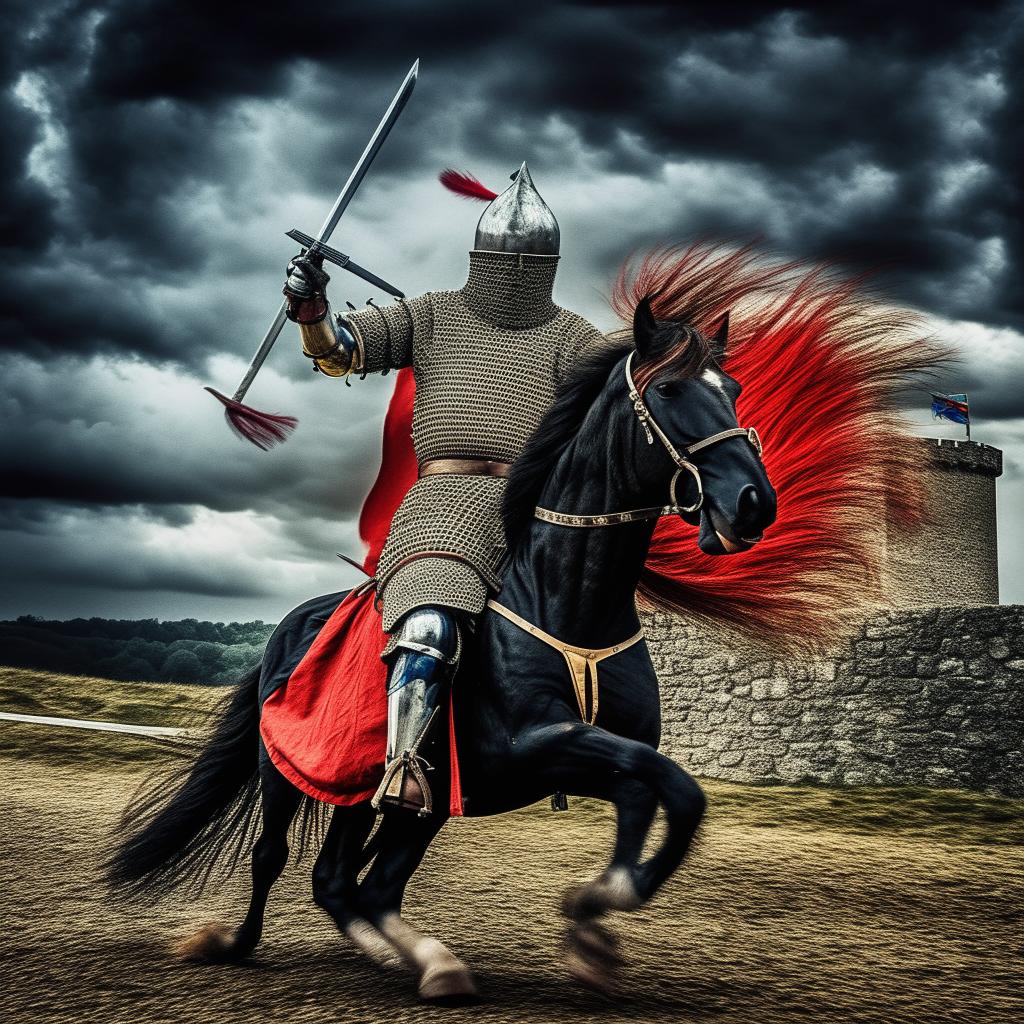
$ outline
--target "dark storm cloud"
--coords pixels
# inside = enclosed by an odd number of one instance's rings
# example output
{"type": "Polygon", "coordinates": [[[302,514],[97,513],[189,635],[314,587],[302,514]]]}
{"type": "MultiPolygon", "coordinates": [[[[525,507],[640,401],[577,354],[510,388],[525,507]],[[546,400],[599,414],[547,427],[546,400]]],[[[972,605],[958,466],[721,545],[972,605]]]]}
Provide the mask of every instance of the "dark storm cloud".
{"type": "MultiPolygon", "coordinates": [[[[564,224],[567,258],[559,282],[577,301],[605,288],[623,256],[635,248],[702,235],[759,236],[786,255],[837,260],[856,270],[880,268],[880,285],[894,298],[950,320],[978,323],[946,339],[972,354],[941,386],[968,390],[988,420],[1020,418],[1024,372],[1016,345],[1024,308],[1017,284],[1024,255],[1019,185],[1024,110],[1022,21],[1017,4],[799,3],[772,8],[758,3],[501,5],[403,2],[292,6],[145,0],[6,4],[0,19],[0,188],[4,197],[0,218],[0,338],[5,430],[0,437],[0,518],[11,572],[26,573],[34,557],[42,580],[104,587],[258,597],[269,584],[244,550],[208,559],[201,544],[201,509],[221,518],[206,531],[235,529],[247,513],[290,525],[272,540],[311,565],[331,543],[331,523],[347,531],[374,473],[385,382],[348,389],[304,383],[305,361],[279,359],[259,384],[304,422],[286,457],[238,448],[198,388],[218,355],[248,356],[277,300],[286,247],[283,224],[274,201],[300,204],[303,219],[319,217],[412,58],[424,60],[416,95],[347,217],[367,262],[407,289],[446,286],[462,264],[443,261],[458,223],[468,232],[476,214],[430,184],[440,167],[461,159],[495,188],[525,155],[564,224]],[[161,550],[159,526],[178,528],[193,547],[175,562],[161,550]],[[131,567],[110,543],[128,519],[131,567]]],[[[333,294],[362,301],[366,291],[337,274],[333,294]]]]}
{"type": "MultiPolygon", "coordinates": [[[[542,5],[515,9],[471,3],[340,4],[297,12],[256,5],[161,2],[57,6],[64,14],[38,27],[31,44],[14,41],[5,61],[8,82],[24,71],[42,74],[66,136],[72,193],[59,211],[21,171],[35,134],[25,109],[13,110],[4,168],[19,200],[15,242],[37,249],[57,221],[62,244],[84,246],[83,258],[105,260],[118,284],[138,280],[175,282],[208,259],[217,242],[181,211],[204,185],[217,185],[230,203],[240,126],[230,104],[248,98],[281,99],[281,117],[288,117],[296,71],[314,66],[330,85],[302,101],[308,111],[339,125],[331,138],[295,139],[311,151],[294,173],[319,187],[337,183],[337,167],[359,150],[346,126],[371,124],[400,67],[421,54],[426,68],[417,103],[382,159],[379,176],[432,174],[445,153],[435,130],[448,105],[473,97],[476,106],[459,110],[458,133],[482,154],[506,153],[512,140],[554,114],[579,134],[600,166],[659,178],[666,162],[699,158],[737,162],[770,184],[792,211],[792,232],[775,240],[805,255],[840,258],[856,266],[896,265],[902,273],[892,281],[903,297],[952,314],[990,319],[1021,314],[1012,268],[1002,270],[1003,286],[982,304],[934,283],[976,258],[975,245],[992,236],[1005,237],[1017,260],[1017,210],[1007,204],[1017,156],[982,122],[977,136],[958,143],[949,130],[977,113],[961,103],[981,74],[1003,72],[1010,103],[1019,101],[1008,52],[1019,32],[1014,5],[983,4],[947,9],[937,18],[929,5],[705,4],[627,7],[599,4],[542,5]],[[866,209],[834,209],[812,223],[800,202],[829,203],[820,184],[858,163],[892,175],[891,188],[866,209]],[[982,162],[991,173],[946,212],[934,208],[944,169],[965,158],[982,162]],[[95,36],[87,54],[65,40],[95,36]]],[[[79,348],[128,348],[127,335],[142,335],[154,357],[197,358],[196,346],[182,345],[150,310],[134,308],[104,282],[76,283],[60,297],[74,303],[79,348]],[[121,330],[102,316],[99,296],[137,322],[121,330]]],[[[9,345],[51,343],[43,324],[5,331],[9,345]]],[[[716,231],[738,225],[676,219],[666,210],[666,231],[716,231]]],[[[765,211],[752,209],[738,219],[741,229],[765,232],[765,211]]],[[[12,314],[23,315],[24,302],[7,295],[12,314]]],[[[1000,104],[976,112],[990,121],[1000,104]]],[[[30,274],[29,291],[42,283],[30,274]]]]}

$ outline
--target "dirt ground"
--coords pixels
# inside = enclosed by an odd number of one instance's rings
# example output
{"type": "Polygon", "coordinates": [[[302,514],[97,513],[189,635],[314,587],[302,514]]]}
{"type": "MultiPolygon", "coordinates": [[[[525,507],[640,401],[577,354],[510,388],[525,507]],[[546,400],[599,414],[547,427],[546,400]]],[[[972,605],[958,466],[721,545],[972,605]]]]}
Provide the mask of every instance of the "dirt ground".
{"type": "Polygon", "coordinates": [[[157,906],[114,907],[94,877],[99,852],[123,804],[146,773],[143,765],[65,763],[7,755],[1,756],[0,841],[4,883],[0,891],[0,1020],[11,1022],[239,1022],[408,1021],[551,1022],[563,1020],[769,1022],[792,1020],[870,1022],[1021,1021],[1023,857],[1020,846],[958,843],[930,837],[752,826],[714,804],[691,861],[648,909],[614,920],[629,961],[620,1001],[582,990],[561,968],[559,897],[570,884],[598,872],[607,856],[612,824],[601,808],[577,803],[564,815],[535,808],[494,820],[452,822],[441,835],[412,884],[406,915],[447,943],[476,971],[485,1002],[459,1011],[418,1005],[409,977],[378,972],[346,945],[310,898],[309,864],[291,866],[273,894],[265,940],[250,965],[209,967],[179,963],[168,953],[172,941],[211,920],[237,924],[246,901],[246,878],[237,876],[199,900],[180,899],[157,906]]]}

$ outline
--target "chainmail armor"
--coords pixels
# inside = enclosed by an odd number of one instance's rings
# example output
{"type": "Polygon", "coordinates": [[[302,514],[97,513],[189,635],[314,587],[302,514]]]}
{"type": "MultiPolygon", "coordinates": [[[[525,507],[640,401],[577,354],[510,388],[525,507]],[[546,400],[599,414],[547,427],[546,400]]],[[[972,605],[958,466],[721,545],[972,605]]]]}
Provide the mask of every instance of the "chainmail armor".
{"type": "Polygon", "coordinates": [[[469,278],[461,293],[468,309],[495,326],[518,330],[539,326],[555,317],[559,311],[551,297],[559,257],[550,256],[474,251],[470,253],[471,268],[469,278]]]}
{"type": "MultiPolygon", "coordinates": [[[[460,291],[434,292],[381,309],[362,310],[345,316],[362,340],[366,372],[412,364],[416,381],[412,436],[418,462],[436,458],[481,458],[513,463],[547,411],[559,387],[585,348],[603,338],[595,326],[550,301],[557,258],[473,251],[470,255],[470,276],[460,291]]],[[[390,632],[405,613],[419,605],[435,604],[477,614],[483,610],[489,589],[497,590],[506,547],[500,508],[506,480],[488,476],[434,475],[418,480],[408,492],[394,518],[378,566],[378,594],[383,602],[383,628],[390,632]]]]}

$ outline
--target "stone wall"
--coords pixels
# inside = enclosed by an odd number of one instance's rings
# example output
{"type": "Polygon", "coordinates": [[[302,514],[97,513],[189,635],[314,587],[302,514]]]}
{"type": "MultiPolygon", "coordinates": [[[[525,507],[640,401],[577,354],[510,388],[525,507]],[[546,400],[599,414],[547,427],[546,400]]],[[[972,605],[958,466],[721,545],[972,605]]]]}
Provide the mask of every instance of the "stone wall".
{"type": "Polygon", "coordinates": [[[1024,605],[887,611],[870,618],[837,656],[810,662],[785,662],[740,642],[707,641],[694,626],[660,612],[645,622],[654,662],[662,682],[663,750],[696,775],[749,782],[810,781],[832,784],[921,785],[976,789],[1024,797],[1024,605]]]}

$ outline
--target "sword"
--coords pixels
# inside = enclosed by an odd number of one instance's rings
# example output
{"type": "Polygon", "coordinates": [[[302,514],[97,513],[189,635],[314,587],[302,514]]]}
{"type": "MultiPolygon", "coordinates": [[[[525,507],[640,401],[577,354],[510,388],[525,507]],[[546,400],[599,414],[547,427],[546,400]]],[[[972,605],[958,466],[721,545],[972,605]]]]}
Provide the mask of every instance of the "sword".
{"type": "MultiPolygon", "coordinates": [[[[411,95],[418,77],[419,63],[418,58],[411,67],[360,157],[315,238],[303,235],[311,243],[307,248],[395,295],[401,296],[397,289],[351,261],[348,257],[332,249],[321,250],[326,244],[411,95]]],[[[274,345],[287,318],[287,301],[281,305],[233,395],[229,398],[209,386],[204,388],[225,405],[225,416],[229,424],[238,435],[264,449],[284,441],[298,422],[294,417],[263,413],[241,403],[274,345]]],[[[288,232],[290,238],[304,233],[288,232]]]]}

